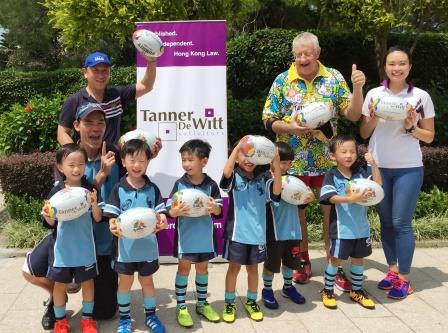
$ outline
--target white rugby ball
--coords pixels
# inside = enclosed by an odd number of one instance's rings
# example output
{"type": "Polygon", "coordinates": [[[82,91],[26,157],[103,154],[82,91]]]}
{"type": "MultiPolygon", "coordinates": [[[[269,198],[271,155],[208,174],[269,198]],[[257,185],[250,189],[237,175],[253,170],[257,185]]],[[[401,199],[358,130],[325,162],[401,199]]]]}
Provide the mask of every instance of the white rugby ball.
{"type": "Polygon", "coordinates": [[[151,31],[144,29],[134,31],[132,36],[133,42],[138,51],[142,53],[143,55],[151,57],[159,57],[163,54],[164,50],[163,44],[161,40],[158,35],[151,31]]]}
{"type": "Polygon", "coordinates": [[[91,205],[88,199],[88,190],[82,187],[68,187],[63,189],[62,189],[53,195],[49,200],[43,210],[45,214],[51,217],[56,218],[61,221],[66,221],[73,220],[81,216],[88,211],[91,205]]]}
{"type": "Polygon", "coordinates": [[[366,206],[370,206],[375,205],[382,201],[384,197],[384,191],[382,187],[377,183],[372,180],[364,178],[359,178],[351,180],[348,194],[357,193],[366,189],[372,192],[372,195],[367,198],[367,202],[356,202],[358,204],[366,206]]]}
{"type": "Polygon", "coordinates": [[[203,192],[197,189],[192,189],[188,188],[180,190],[173,195],[172,200],[172,207],[175,207],[179,205],[184,202],[188,205],[189,211],[187,216],[192,217],[197,217],[205,215],[209,215],[206,208],[206,205],[209,199],[209,197],[203,192]]]}
{"type": "Polygon", "coordinates": [[[118,227],[123,237],[131,239],[138,239],[146,237],[152,234],[155,230],[159,215],[151,208],[138,207],[127,210],[118,216],[117,221],[118,227]]]}
{"type": "Polygon", "coordinates": [[[304,203],[306,195],[308,194],[308,189],[304,182],[298,178],[290,175],[285,175],[287,176],[282,176],[282,186],[281,199],[293,205],[300,205],[304,203]]]}
{"type": "Polygon", "coordinates": [[[316,129],[329,121],[332,117],[332,113],[327,104],[320,102],[313,102],[313,103],[306,105],[303,109],[292,112],[291,118],[296,120],[299,124],[304,125],[312,129],[316,129]]]}
{"type": "Polygon", "coordinates": [[[239,143],[240,151],[245,157],[248,161],[256,165],[260,165],[269,164],[273,159],[275,154],[276,148],[273,142],[263,136],[252,135],[248,135],[243,137],[239,143]]]}
{"type": "Polygon", "coordinates": [[[374,112],[377,116],[386,120],[403,120],[407,117],[408,113],[408,104],[406,100],[402,98],[394,96],[386,96],[376,99],[372,99],[372,105],[374,112]]]}
{"type": "Polygon", "coordinates": [[[144,141],[148,144],[152,151],[154,151],[154,146],[157,140],[156,136],[145,131],[140,130],[136,129],[128,132],[121,136],[118,143],[119,148],[121,149],[126,142],[133,139],[138,139],[144,141]]]}

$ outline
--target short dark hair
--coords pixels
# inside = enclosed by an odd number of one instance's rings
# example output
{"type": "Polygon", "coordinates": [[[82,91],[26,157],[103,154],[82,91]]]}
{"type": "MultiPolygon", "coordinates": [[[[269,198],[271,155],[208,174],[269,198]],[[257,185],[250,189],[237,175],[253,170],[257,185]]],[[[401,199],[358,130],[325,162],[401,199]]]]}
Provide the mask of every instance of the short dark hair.
{"type": "Polygon", "coordinates": [[[124,158],[129,155],[132,156],[136,153],[140,152],[144,152],[148,160],[152,158],[152,153],[150,148],[148,144],[144,141],[139,139],[132,139],[124,143],[121,152],[121,156],[124,160],[124,158]]]}
{"type": "Polygon", "coordinates": [[[341,134],[337,135],[330,140],[329,148],[331,153],[335,153],[337,148],[338,147],[344,143],[347,142],[352,141],[355,143],[356,151],[357,151],[358,146],[356,140],[353,136],[344,134],[341,134]]]}
{"type": "Polygon", "coordinates": [[[179,153],[187,153],[196,155],[199,159],[208,158],[210,154],[211,149],[211,145],[209,143],[199,139],[193,139],[184,143],[179,150],[179,153]]]}
{"type": "Polygon", "coordinates": [[[286,161],[290,160],[290,161],[294,160],[294,152],[291,146],[285,142],[279,142],[281,141],[277,142],[276,141],[275,145],[278,149],[280,160],[281,161],[286,161]]]}
{"type": "Polygon", "coordinates": [[[88,156],[86,150],[75,143],[70,143],[63,145],[57,150],[56,155],[56,163],[58,164],[62,164],[63,160],[70,154],[74,152],[81,152],[85,158],[85,162],[89,161],[88,160],[88,156]]]}

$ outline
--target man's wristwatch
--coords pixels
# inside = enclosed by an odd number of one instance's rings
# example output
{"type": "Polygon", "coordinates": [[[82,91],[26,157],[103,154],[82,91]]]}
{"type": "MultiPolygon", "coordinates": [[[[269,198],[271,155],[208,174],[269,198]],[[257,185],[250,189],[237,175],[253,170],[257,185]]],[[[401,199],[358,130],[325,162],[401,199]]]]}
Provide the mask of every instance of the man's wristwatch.
{"type": "Polygon", "coordinates": [[[412,134],[415,130],[416,129],[415,125],[413,125],[408,129],[405,128],[405,132],[409,134],[412,134]]]}

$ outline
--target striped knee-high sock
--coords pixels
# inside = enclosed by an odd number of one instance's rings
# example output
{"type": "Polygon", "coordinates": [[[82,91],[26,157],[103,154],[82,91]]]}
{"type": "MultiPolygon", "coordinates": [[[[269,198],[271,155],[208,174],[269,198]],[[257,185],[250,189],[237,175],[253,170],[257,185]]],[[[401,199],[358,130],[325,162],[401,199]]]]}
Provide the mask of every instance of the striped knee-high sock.
{"type": "Polygon", "coordinates": [[[83,313],[82,314],[82,318],[88,318],[92,319],[93,317],[93,313],[94,301],[83,301],[82,304],[82,309],[83,313]]]}
{"type": "Polygon", "coordinates": [[[195,282],[196,286],[197,302],[198,305],[202,305],[206,303],[208,288],[208,274],[196,274],[195,282]]]}
{"type": "Polygon", "coordinates": [[[262,275],[264,287],[264,289],[268,290],[272,290],[272,285],[274,277],[274,274],[271,275],[263,273],[262,275]]]}
{"type": "Polygon", "coordinates": [[[324,278],[325,284],[324,288],[328,290],[333,290],[334,288],[335,279],[337,271],[337,266],[334,266],[330,263],[328,263],[326,267],[325,272],[324,278]]]}
{"type": "Polygon", "coordinates": [[[143,302],[144,300],[145,315],[146,319],[151,316],[155,314],[156,306],[156,297],[154,296],[147,296],[149,297],[144,297],[143,302]]]}
{"type": "Polygon", "coordinates": [[[292,287],[292,282],[293,270],[287,267],[283,266],[282,269],[282,273],[284,281],[284,288],[288,288],[292,287]]]}
{"type": "Polygon", "coordinates": [[[129,319],[131,319],[130,313],[130,309],[131,293],[123,293],[117,292],[117,299],[119,310],[120,320],[129,319]]]}
{"type": "Polygon", "coordinates": [[[175,289],[177,305],[177,308],[184,306],[185,306],[186,296],[186,291],[188,283],[188,276],[186,275],[181,275],[177,273],[176,275],[175,284],[175,289]]]}
{"type": "Polygon", "coordinates": [[[357,265],[351,264],[350,268],[351,272],[352,290],[360,290],[362,289],[363,279],[363,273],[364,269],[363,265],[357,265]]]}

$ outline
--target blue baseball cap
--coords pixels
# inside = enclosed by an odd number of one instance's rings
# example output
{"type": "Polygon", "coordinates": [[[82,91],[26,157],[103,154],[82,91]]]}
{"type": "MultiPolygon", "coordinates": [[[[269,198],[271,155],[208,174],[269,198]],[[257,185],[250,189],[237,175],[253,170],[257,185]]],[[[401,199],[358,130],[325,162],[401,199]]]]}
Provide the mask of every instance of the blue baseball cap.
{"type": "Polygon", "coordinates": [[[80,120],[85,119],[88,115],[92,113],[92,112],[99,111],[104,115],[105,115],[105,112],[101,105],[97,103],[89,103],[82,105],[77,109],[76,116],[76,120],[80,120]]]}
{"type": "Polygon", "coordinates": [[[84,67],[92,67],[102,63],[110,66],[112,64],[111,63],[107,55],[103,53],[99,52],[93,52],[88,55],[85,60],[84,67]]]}

